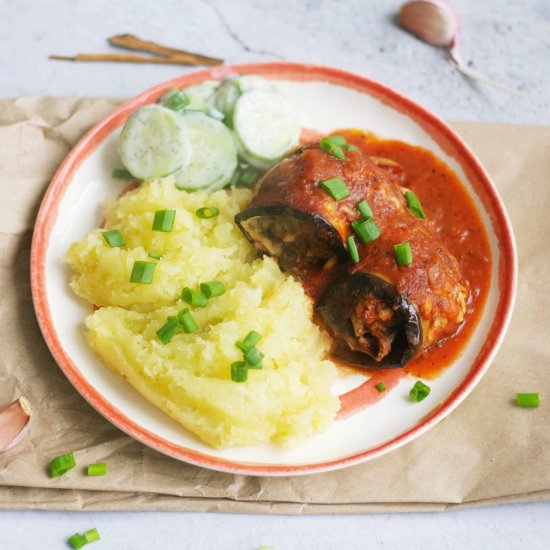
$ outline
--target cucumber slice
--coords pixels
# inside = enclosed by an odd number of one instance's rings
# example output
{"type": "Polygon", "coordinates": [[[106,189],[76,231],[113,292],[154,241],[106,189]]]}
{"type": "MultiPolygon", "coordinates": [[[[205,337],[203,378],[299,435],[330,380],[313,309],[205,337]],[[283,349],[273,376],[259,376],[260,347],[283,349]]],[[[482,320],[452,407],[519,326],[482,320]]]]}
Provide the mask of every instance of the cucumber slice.
{"type": "Polygon", "coordinates": [[[259,89],[254,89],[243,93],[236,103],[233,119],[235,133],[245,152],[245,159],[255,166],[261,161],[276,162],[289,150],[298,144],[300,129],[300,121],[297,114],[284,96],[276,91],[259,89]]]}
{"type": "Polygon", "coordinates": [[[187,128],[185,121],[181,114],[156,104],[152,104],[138,109],[128,118],[122,130],[118,144],[118,152],[123,165],[136,179],[147,179],[165,176],[188,164],[191,157],[191,145],[187,128]]]}
{"type": "Polygon", "coordinates": [[[205,112],[208,112],[209,108],[209,101],[212,95],[218,88],[220,83],[217,81],[209,80],[199,84],[189,86],[183,89],[190,100],[190,103],[186,106],[186,110],[205,112]]]}
{"type": "Polygon", "coordinates": [[[256,75],[244,75],[238,77],[234,79],[235,84],[237,85],[241,94],[254,89],[260,89],[267,90],[276,91],[275,86],[268,80],[256,75]]]}
{"type": "Polygon", "coordinates": [[[209,114],[215,118],[223,119],[225,123],[231,126],[232,122],[232,117],[235,105],[240,95],[240,91],[238,86],[234,80],[227,79],[221,85],[211,97],[209,114]]]}
{"type": "Polygon", "coordinates": [[[189,164],[183,169],[179,170],[174,174],[176,187],[187,190],[207,189],[212,190],[220,189],[229,182],[237,166],[237,151],[232,133],[223,123],[202,113],[194,112],[186,112],[183,117],[187,125],[192,146],[192,154],[189,164]]]}

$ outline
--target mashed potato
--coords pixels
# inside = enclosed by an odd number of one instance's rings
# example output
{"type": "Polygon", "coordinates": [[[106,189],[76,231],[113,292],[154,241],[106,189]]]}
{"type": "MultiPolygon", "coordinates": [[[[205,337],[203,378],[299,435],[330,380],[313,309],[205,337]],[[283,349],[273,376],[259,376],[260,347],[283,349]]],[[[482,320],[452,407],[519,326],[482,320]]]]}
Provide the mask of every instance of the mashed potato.
{"type": "Polygon", "coordinates": [[[312,305],[298,282],[281,272],[272,258],[257,259],[254,251],[233,222],[234,215],[250,200],[251,192],[245,189],[224,190],[213,193],[179,191],[168,181],[145,182],[137,189],[105,204],[105,229],[120,229],[127,244],[123,248],[109,248],[98,229],[70,247],[66,258],[73,270],[70,285],[77,294],[100,308],[86,318],[87,340],[106,365],[123,376],[148,399],[212,446],[251,445],[263,442],[294,443],[329,426],[338,408],[338,398],[330,392],[337,375],[334,365],[324,358],[329,346],[328,338],[311,322],[312,305]],[[195,289],[202,281],[221,280],[228,290],[221,296],[210,299],[206,308],[194,308],[192,313],[199,329],[193,334],[178,333],[168,344],[163,345],[155,334],[168,318],[187,306],[178,298],[184,285],[195,289]],[[242,359],[242,354],[234,345],[252,329],[263,335],[257,346],[265,356],[262,370],[251,369],[245,383],[232,382],[229,364],[242,359]],[[128,281],[135,260],[154,261],[158,263],[152,284],[135,284],[128,281]],[[176,209],[175,228],[170,234],[151,231],[154,212],[162,209],[176,209]],[[217,206],[220,216],[207,220],[197,218],[194,211],[203,206],[217,206]],[[156,261],[147,256],[149,252],[161,254],[163,259],[156,261]]]}

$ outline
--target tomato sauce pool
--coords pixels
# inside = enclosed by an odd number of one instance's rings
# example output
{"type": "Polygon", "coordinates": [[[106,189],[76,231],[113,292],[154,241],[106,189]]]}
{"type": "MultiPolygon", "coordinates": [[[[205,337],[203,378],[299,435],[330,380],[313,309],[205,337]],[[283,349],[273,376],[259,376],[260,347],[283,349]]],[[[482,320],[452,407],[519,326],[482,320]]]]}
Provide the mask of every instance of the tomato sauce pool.
{"type": "Polygon", "coordinates": [[[456,174],[443,162],[427,150],[398,141],[378,139],[375,135],[356,130],[342,130],[337,132],[369,155],[395,161],[403,170],[403,186],[408,188],[416,194],[441,240],[457,259],[463,276],[470,283],[470,292],[464,321],[457,333],[437,343],[406,365],[405,372],[426,379],[434,379],[459,356],[476,327],[487,295],[491,272],[491,254],[487,235],[475,206],[456,174]]]}

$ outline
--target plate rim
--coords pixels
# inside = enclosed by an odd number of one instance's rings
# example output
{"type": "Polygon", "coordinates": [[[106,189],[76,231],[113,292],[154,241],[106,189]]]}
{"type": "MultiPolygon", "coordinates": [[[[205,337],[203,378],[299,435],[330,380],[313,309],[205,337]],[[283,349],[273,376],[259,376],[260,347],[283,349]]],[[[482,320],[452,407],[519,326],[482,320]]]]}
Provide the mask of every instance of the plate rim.
{"type": "Polygon", "coordinates": [[[512,227],[504,205],[489,175],[476,156],[457,133],[441,119],[416,102],[386,86],[358,74],[329,66],[292,62],[261,62],[255,63],[229,65],[190,72],[161,83],[124,102],[86,132],[70,151],[55,173],[43,197],[35,223],[30,255],[31,290],[36,316],[43,336],[56,362],[74,387],[96,411],[122,431],[144,444],[168,456],[199,466],[228,473],[263,476],[282,476],[318,473],[340,469],[381,456],[404,445],[427,431],[449,414],[466,398],[487,371],[503,340],[510,321],[517,290],[517,253],[512,227]],[[499,299],[497,303],[497,313],[489,329],[486,341],[470,366],[470,371],[441,404],[414,426],[376,447],[327,461],[293,465],[250,463],[212,456],[169,441],[151,432],[129,418],[91,386],[65,351],[55,329],[50,312],[46,289],[45,262],[49,236],[56,220],[58,206],[76,170],[114,130],[121,126],[131,111],[156,99],[169,88],[193,84],[210,78],[219,79],[234,73],[255,74],[295,81],[322,81],[353,89],[375,98],[412,119],[444,149],[442,144],[432,136],[436,133],[454,148],[466,162],[463,168],[467,166],[486,194],[485,200],[474,190],[491,220],[498,241],[499,263],[496,267],[499,278],[499,299]],[[486,207],[486,200],[491,204],[491,212],[486,207]]]}

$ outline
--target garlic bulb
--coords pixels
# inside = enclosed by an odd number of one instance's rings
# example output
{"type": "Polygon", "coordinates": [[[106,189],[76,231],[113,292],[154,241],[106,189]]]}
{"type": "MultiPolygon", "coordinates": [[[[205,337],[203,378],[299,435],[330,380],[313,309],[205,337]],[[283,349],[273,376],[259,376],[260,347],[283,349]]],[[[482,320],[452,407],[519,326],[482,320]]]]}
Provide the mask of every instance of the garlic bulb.
{"type": "Polygon", "coordinates": [[[29,401],[25,397],[21,397],[0,410],[0,452],[6,451],[19,442],[28,429],[29,424],[32,412],[29,401]]]}

